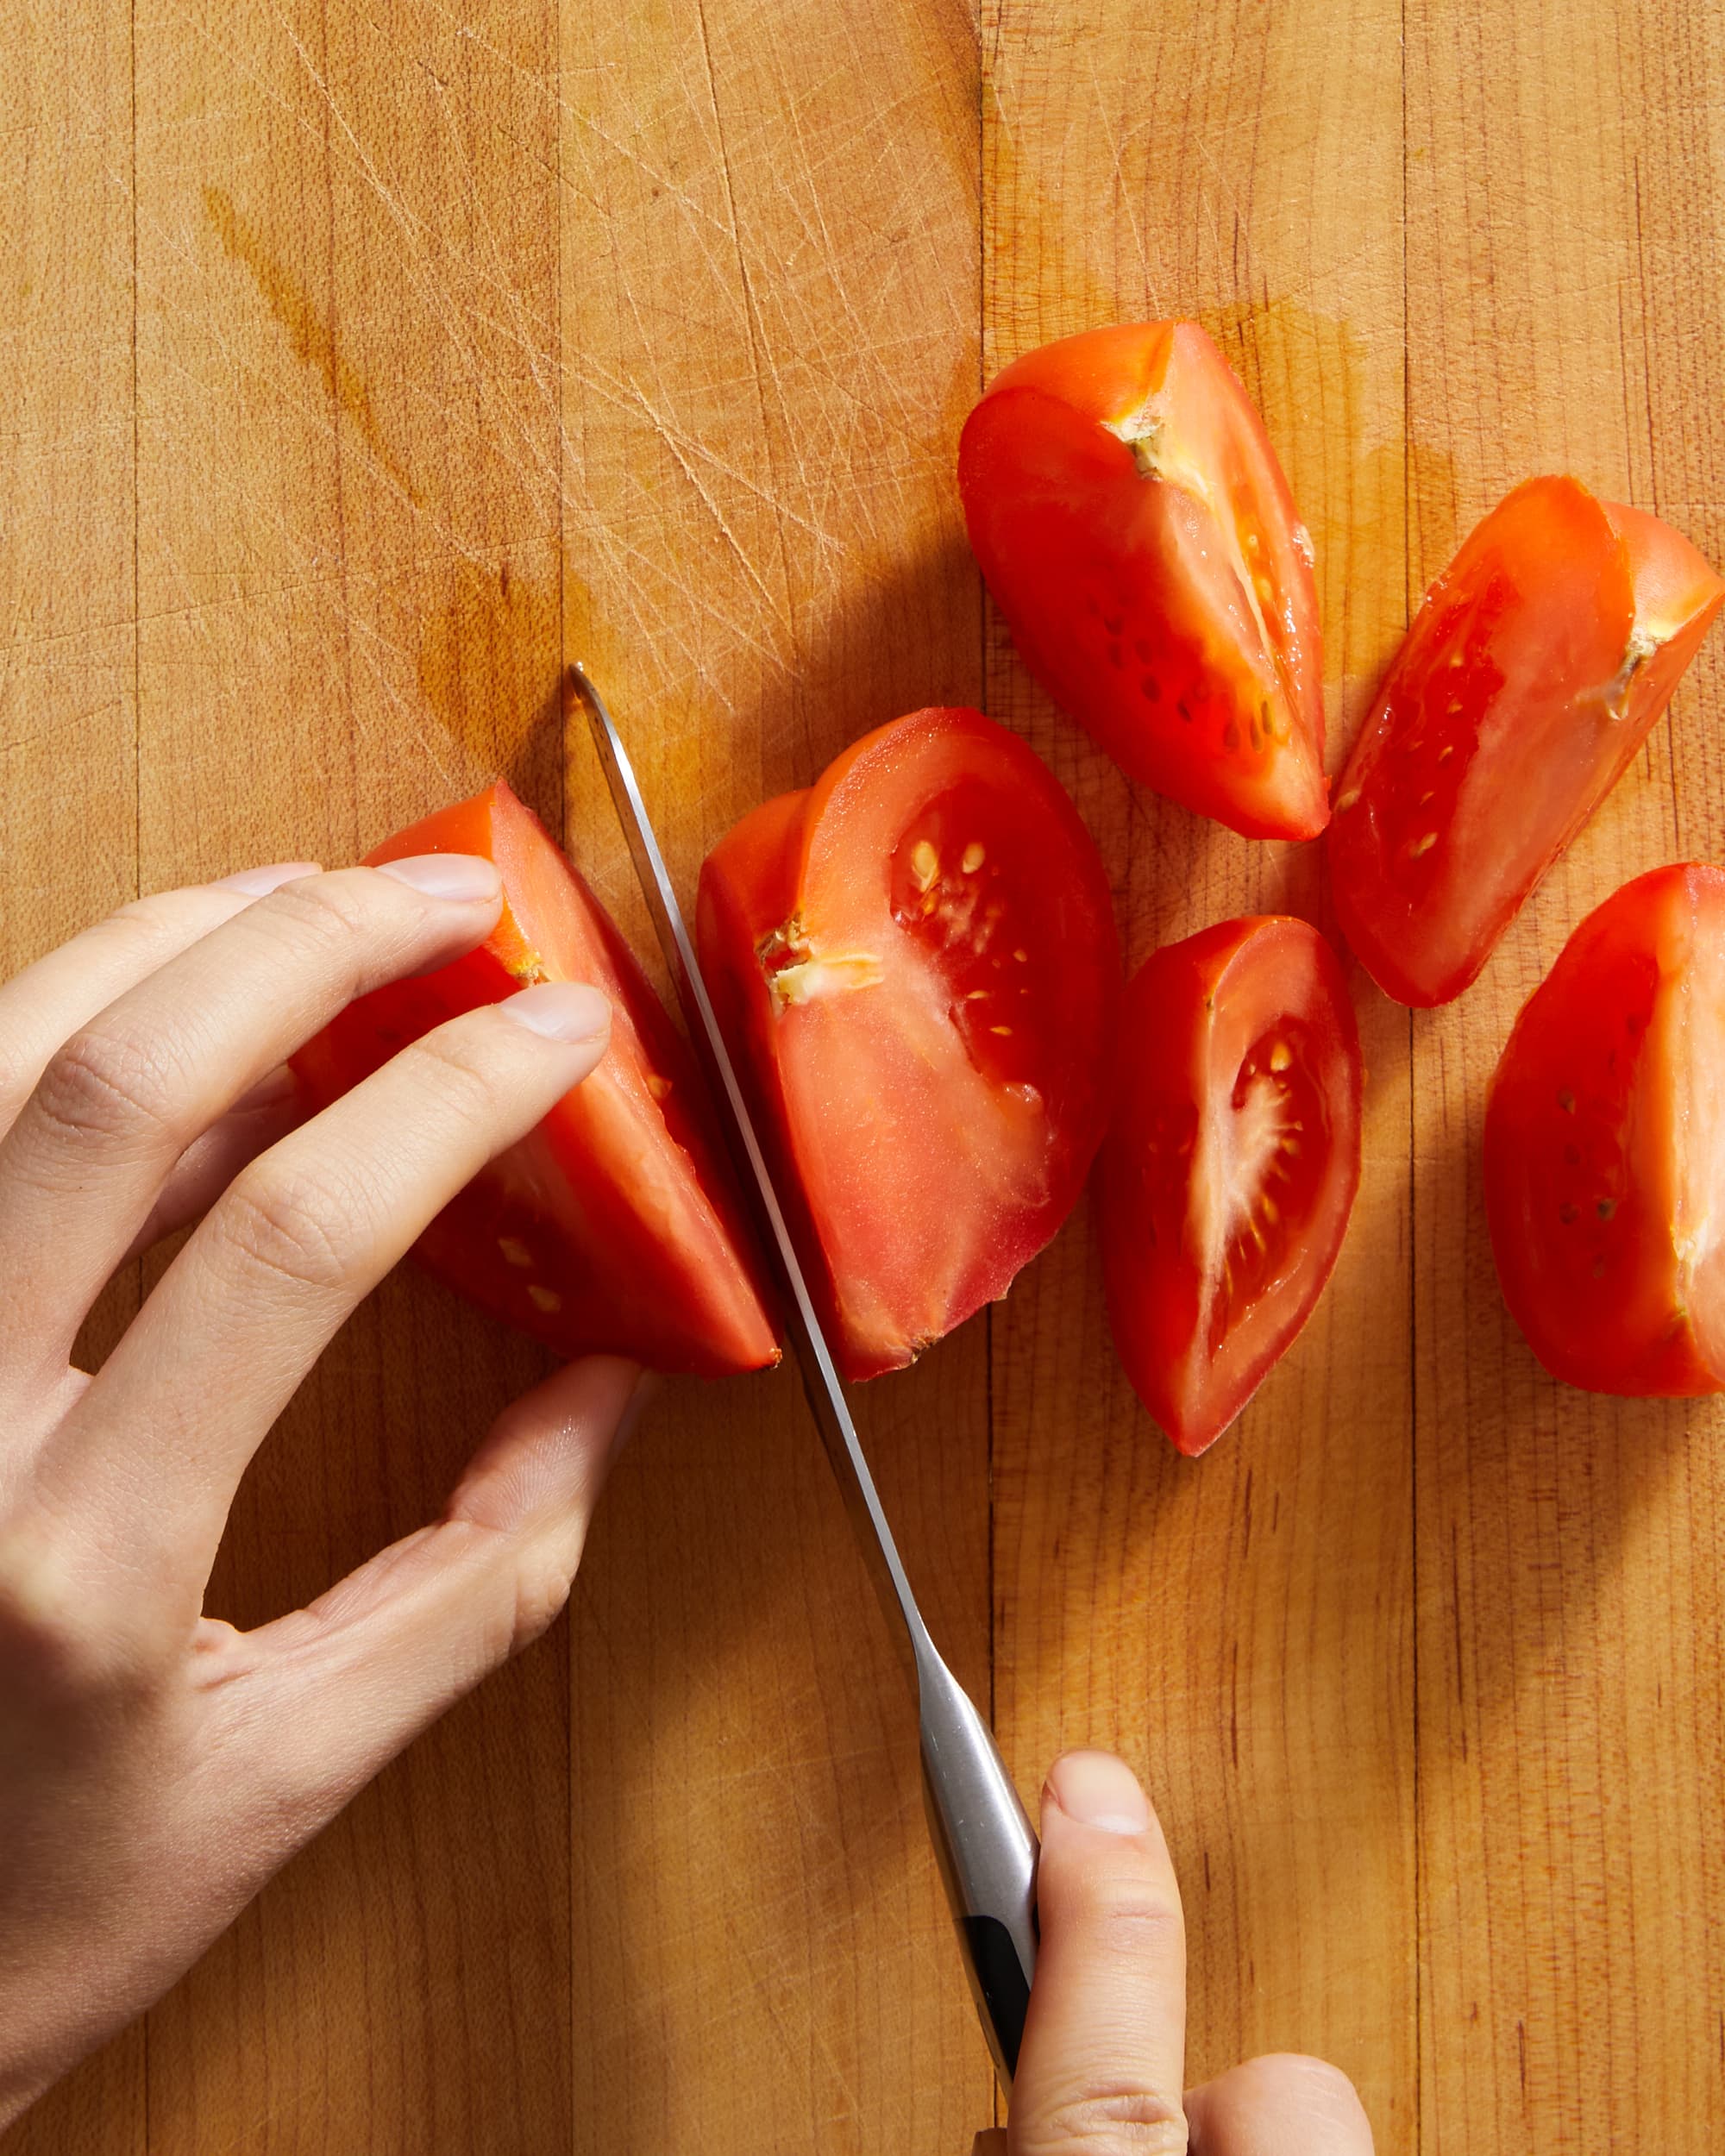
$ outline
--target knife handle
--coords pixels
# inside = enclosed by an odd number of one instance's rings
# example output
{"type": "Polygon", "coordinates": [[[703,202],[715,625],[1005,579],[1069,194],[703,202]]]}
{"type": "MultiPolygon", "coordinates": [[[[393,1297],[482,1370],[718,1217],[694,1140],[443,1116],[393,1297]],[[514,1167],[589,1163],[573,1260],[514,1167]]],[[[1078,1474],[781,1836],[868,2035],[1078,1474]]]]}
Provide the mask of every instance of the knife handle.
{"type": "Polygon", "coordinates": [[[1036,1962],[1035,1881],[1039,1843],[987,1723],[924,1635],[916,1643],[924,1796],[930,1828],[976,2008],[1003,2091],[1011,2096],[1036,1962]]]}

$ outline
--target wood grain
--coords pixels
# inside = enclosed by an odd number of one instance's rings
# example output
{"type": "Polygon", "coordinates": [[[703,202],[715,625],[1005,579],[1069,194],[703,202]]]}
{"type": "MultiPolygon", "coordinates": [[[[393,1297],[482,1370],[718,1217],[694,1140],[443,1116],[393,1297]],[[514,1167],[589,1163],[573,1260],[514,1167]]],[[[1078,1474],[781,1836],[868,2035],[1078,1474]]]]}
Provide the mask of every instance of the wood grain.
{"type": "MultiPolygon", "coordinates": [[[[1195,1466],[1177,1457],[1150,1422],[1110,1356],[1095,1252],[1087,1232],[1069,1232],[1017,1286],[994,1324],[997,1695],[1016,1766],[1028,1778],[1064,1745],[1104,1742],[1133,1759],[1158,1801],[1186,1889],[1193,2001],[1188,2078],[1198,2079],[1258,2049],[1315,2050],[1354,2075],[1386,2151],[1413,2146],[1414,2014],[1407,1020],[1358,976],[1353,982],[1371,1076],[1363,1186],[1335,1282],[1302,1339],[1216,1452],[1195,1466]]],[[[1394,13],[1372,4],[1172,10],[1151,35],[1135,14],[1097,3],[1061,12],[1002,0],[985,12],[985,329],[989,371],[1049,338],[1101,322],[1194,314],[1209,323],[1264,411],[1318,548],[1333,766],[1403,624],[1402,283],[1399,218],[1400,47],[1394,13]]],[[[989,708],[1020,725],[1073,788],[1113,869],[1132,965],[1157,944],[1242,912],[1295,910],[1327,922],[1320,849],[1251,843],[1134,787],[1033,687],[999,629],[990,636],[989,708]]]]}
{"type": "MultiPolygon", "coordinates": [[[[1287,907],[1330,924],[1320,849],[1250,845],[1132,788],[1032,688],[981,599],[950,483],[957,430],[985,374],[1041,340],[1100,321],[1195,311],[1261,404],[1318,545],[1333,769],[1413,605],[1467,526],[1519,476],[1558,467],[1665,516],[1725,561],[1725,20],[1717,0],[1233,0],[1146,11],[1116,0],[662,0],[602,10],[548,0],[16,1],[0,76],[0,964],[9,970],[135,890],[305,851],[336,861],[499,768],[555,823],[641,943],[646,926],[597,773],[557,712],[560,667],[586,658],[627,726],[677,874],[763,793],[805,782],[862,728],[926,701],[984,699],[1054,763],[1104,846],[1132,957],[1231,912],[1287,907]]],[[[1581,913],[1637,869],[1725,844],[1724,647],[1707,649],[1642,758],[1460,1005],[1412,1021],[1353,975],[1370,1069],[1365,1182],[1337,1279],[1300,1344],[1213,1456],[1179,1462],[1149,1426],[1112,1360],[1082,1215],[996,1311],[861,1401],[868,1445],[940,1643],[996,1719],[1027,1794],[1063,1743],[1113,1742],[1144,1771],[1169,1822],[1191,1921],[1194,2076],[1272,2045],[1322,2051],[1356,2076],[1384,2151],[1482,2156],[1725,2144],[1721,1508],[1717,1411],[1599,1401],[1546,1381],[1501,1307],[1484,1240],[1476,1165],[1483,1090],[1514,1012],[1581,913]]],[[[412,1749],[148,2017],[55,2091],[3,2145],[37,2156],[457,2151],[956,2155],[991,2114],[991,2090],[925,1842],[903,1692],[790,1373],[725,1388],[668,1387],[618,1473],[594,1532],[570,1621],[412,1749]]],[[[433,1511],[474,1436],[542,1363],[425,1282],[402,1275],[358,1316],[265,1448],[242,1492],[212,1596],[242,1622],[295,1602],[433,1511]]],[[[136,1306],[133,1275],[97,1314],[92,1355],[136,1306]]]]}
{"type": "MultiPolygon", "coordinates": [[[[978,389],[976,46],[963,7],[882,0],[851,9],[680,0],[647,10],[568,11],[563,47],[566,617],[629,733],[672,868],[689,890],[705,849],[764,794],[808,783],[856,733],[924,703],[981,699],[980,598],[950,478],[957,423],[978,389]]],[[[583,2155],[655,2156],[669,2148],[853,2153],[961,2149],[991,2114],[991,2089],[926,1841],[908,1701],[793,1375],[668,1396],[614,1484],[579,1583],[574,1639],[575,2144],[583,2155]]],[[[963,1678],[987,1695],[988,1653],[986,1333],[975,1326],[858,1403],[862,1432],[932,1626],[963,1678]]],[[[651,941],[608,801],[583,742],[572,743],[572,827],[580,856],[643,946],[651,941]]]]}
{"type": "MultiPolygon", "coordinates": [[[[1647,2146],[1710,2149],[1725,2139],[1720,1899],[1722,1789],[1719,1410],[1709,1403],[1613,1402],[1555,1385],[1537,1366],[1499,1300],[1484,1227],[1477,1162],[1484,1090],[1515,1014],[1581,915],[1634,874],[1690,850],[1717,857],[1719,655],[1714,644],[1599,817],[1545,884],[1466,998],[1414,1024],[1415,1241],[1423,2146],[1435,2152],[1647,2146]]],[[[1408,412],[1451,452],[1446,486],[1416,504],[1414,585],[1440,569],[1456,536],[1527,473],[1568,468],[1603,492],[1665,513],[1719,559],[1718,360],[1698,328],[1719,291],[1720,127],[1686,76],[1718,34],[1700,9],[1501,10],[1473,18],[1420,3],[1409,8],[1408,58],[1408,412]]]]}
{"type": "MultiPolygon", "coordinates": [[[[116,0],[70,9],[34,9],[8,31],[6,66],[0,67],[0,130],[9,198],[0,222],[0,979],[138,893],[132,72],[128,8],[116,0]]],[[[135,2028],[43,2101],[6,2144],[18,2156],[97,2148],[106,2156],[141,2156],[147,2147],[144,2030],[135,2028]]],[[[79,1344],[86,1356],[99,1356],[137,1305],[137,1267],[116,1282],[79,1344]]]]}

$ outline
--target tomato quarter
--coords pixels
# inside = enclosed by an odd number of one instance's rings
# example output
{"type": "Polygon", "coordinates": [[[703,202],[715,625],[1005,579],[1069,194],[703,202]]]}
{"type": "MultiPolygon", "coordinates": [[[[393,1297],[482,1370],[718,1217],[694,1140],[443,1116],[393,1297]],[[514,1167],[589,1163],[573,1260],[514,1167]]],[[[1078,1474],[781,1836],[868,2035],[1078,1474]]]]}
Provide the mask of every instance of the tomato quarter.
{"type": "Polygon", "coordinates": [[[502,1154],[439,1215],[415,1248],[426,1267],[487,1311],[568,1355],[611,1350],[661,1369],[718,1376],[776,1360],[775,1332],[763,1306],[756,1261],[693,1058],[613,923],[532,815],[500,781],[480,795],[411,827],[367,856],[369,865],[430,851],[469,852],[493,859],[503,875],[505,906],[498,927],[482,947],[428,976],[394,983],[354,1003],[294,1060],[314,1098],[331,1100],[442,1020],[544,979],[596,984],[613,1002],[612,1033],[605,1060],[527,1138],[502,1154]]]}
{"type": "Polygon", "coordinates": [[[743,1081],[838,1362],[852,1379],[899,1367],[994,1297],[1057,1230],[1078,1195],[1103,1126],[1120,966],[1107,879],[1094,843],[1053,774],[1022,742],[973,710],[931,708],[880,728],[844,752],[812,789],[770,801],[737,826],[708,858],[699,883],[699,932],[702,968],[743,1081]]]}
{"type": "Polygon", "coordinates": [[[1131,981],[1123,1004],[1114,1112],[1094,1175],[1105,1281],[1113,1339],[1136,1391],[1181,1452],[1200,1454],[1223,1432],[1302,1327],[1334,1267],[1359,1179],[1362,1069],[1355,1019],[1337,959],[1325,938],[1301,919],[1271,916],[1230,921],[1154,953],[1131,981]]]}
{"type": "Polygon", "coordinates": [[[1484,1128],[1484,1190],[1493,1249],[1507,1304],[1540,1361],[1559,1380],[1596,1390],[1638,1395],[1694,1395],[1725,1388],[1725,870],[1695,864],[1661,868],[1628,884],[1584,920],[1520,1015],[1491,1083],[1484,1128]]]}
{"type": "Polygon", "coordinates": [[[1086,332],[1034,351],[1000,373],[968,419],[960,444],[959,480],[972,548],[1031,673],[1131,776],[1250,837],[1311,837],[1326,824],[1322,665],[1311,544],[1256,410],[1211,340],[1195,323],[1142,323],[1086,332]]]}
{"type": "Polygon", "coordinates": [[[1725,597],[1725,585],[1683,536],[1647,513],[1596,499],[1573,478],[1537,478],[1517,488],[1477,526],[1426,598],[1351,755],[1337,798],[1328,842],[1338,913],[1348,941],[1382,987],[1405,1004],[1427,1006],[1449,1000],[1470,985],[1534,886],[1615,785],[1659,715],[1725,597]]]}

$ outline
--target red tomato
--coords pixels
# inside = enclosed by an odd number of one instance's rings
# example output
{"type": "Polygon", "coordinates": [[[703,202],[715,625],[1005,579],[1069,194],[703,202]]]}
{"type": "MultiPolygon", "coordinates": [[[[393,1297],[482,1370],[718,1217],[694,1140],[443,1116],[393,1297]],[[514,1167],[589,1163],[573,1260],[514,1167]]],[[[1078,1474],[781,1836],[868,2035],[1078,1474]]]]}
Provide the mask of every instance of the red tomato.
{"type": "Polygon", "coordinates": [[[1311,543],[1256,411],[1212,342],[1195,323],[1139,323],[1072,335],[1032,353],[1001,372],[969,416],[960,443],[959,480],[972,548],[1030,671],[1131,776],[1250,837],[1311,837],[1324,828],[1322,666],[1311,543]]]}
{"type": "Polygon", "coordinates": [[[1335,955],[1318,931],[1295,918],[1261,917],[1231,921],[1155,952],[1130,982],[1123,1006],[1115,1106],[1094,1176],[1107,1300],[1114,1340],[1134,1389],[1182,1452],[1198,1455],[1222,1432],[1304,1325],[1338,1257],[1360,1172],[1361,1062],[1354,1015],[1335,955]]]}
{"type": "Polygon", "coordinates": [[[504,876],[505,906],[498,927],[481,948],[429,975],[394,983],[358,1000],[294,1059],[302,1078],[319,1100],[333,1100],[436,1024],[542,979],[595,983],[614,1004],[612,1043],[601,1064],[525,1139],[500,1156],[439,1215],[416,1247],[427,1268],[490,1313],[568,1355],[608,1349],[661,1369],[720,1376],[776,1361],[775,1333],[762,1303],[757,1266],[693,1058],[613,923],[530,812],[500,780],[480,795],[417,824],[367,856],[369,866],[424,852],[463,851],[492,858],[504,876]]]}
{"type": "Polygon", "coordinates": [[[699,884],[700,958],[722,1027],[737,1060],[837,1361],[852,1379],[900,1367],[993,1297],[1052,1236],[1076,1199],[1102,1130],[1120,964],[1107,879],[1094,843],[1051,772],[1018,738],[970,709],[925,709],[877,730],[844,752],[811,790],[771,800],[737,825],[707,859],[699,884]]]}
{"type": "Polygon", "coordinates": [[[1426,598],[1348,761],[1328,839],[1338,912],[1347,939],[1379,984],[1399,1001],[1422,1007],[1450,1000],[1470,985],[1540,878],[1584,826],[1647,736],[1725,597],[1725,586],[1684,537],[1647,513],[1597,500],[1574,479],[1546,477],[1520,486],[1477,526],[1426,598]]]}
{"type": "Polygon", "coordinates": [[[1631,881],[1584,920],[1520,1015],[1492,1081],[1484,1126],[1484,1183],[1489,1226],[1505,1300],[1539,1358],[1558,1379],[1615,1395],[1689,1396],[1725,1389],[1725,870],[1693,863],[1660,868],[1631,881]]]}

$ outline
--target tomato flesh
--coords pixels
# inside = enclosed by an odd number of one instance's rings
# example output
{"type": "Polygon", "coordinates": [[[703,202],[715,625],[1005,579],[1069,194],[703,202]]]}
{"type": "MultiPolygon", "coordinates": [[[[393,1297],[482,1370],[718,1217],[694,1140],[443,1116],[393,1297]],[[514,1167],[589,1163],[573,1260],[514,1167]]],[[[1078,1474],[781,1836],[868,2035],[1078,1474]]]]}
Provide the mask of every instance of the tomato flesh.
{"type": "Polygon", "coordinates": [[[960,444],[959,480],[972,548],[1030,671],[1132,777],[1251,837],[1310,837],[1327,823],[1321,652],[1310,543],[1257,412],[1212,341],[1195,323],[1143,323],[1083,333],[1030,353],[999,375],[968,419],[960,444]]]}
{"type": "Polygon", "coordinates": [[[1123,1006],[1114,1111],[1094,1176],[1107,1302],[1115,1344],[1136,1391],[1180,1451],[1196,1456],[1221,1434],[1304,1325],[1338,1257],[1359,1175],[1361,1065],[1355,1019],[1336,957],[1319,932],[1297,918],[1265,916],[1228,922],[1154,953],[1129,984],[1123,1006]]]}
{"type": "Polygon", "coordinates": [[[1691,1396],[1725,1389],[1725,870],[1695,863],[1658,869],[1628,884],[1583,922],[1520,1015],[1491,1083],[1484,1129],[1485,1195],[1493,1248],[1506,1301],[1542,1364],[1558,1379],[1593,1390],[1644,1396],[1691,1396]]]}
{"type": "Polygon", "coordinates": [[[708,858],[699,884],[699,933],[702,968],[744,1082],[834,1354],[852,1379],[902,1366],[1006,1287],[1057,1230],[1080,1192],[1104,1123],[1120,963],[1107,880],[1094,843],[1055,778],[1026,745],[975,711],[933,708],[879,728],[838,758],[812,789],[770,801],[736,827],[708,858]]]}
{"type": "Polygon", "coordinates": [[[614,1006],[611,1043],[602,1063],[524,1140],[499,1156],[440,1213],[415,1247],[426,1268],[486,1310],[568,1356],[605,1349],[656,1368],[716,1376],[776,1361],[776,1337],[762,1295],[759,1265],[691,1054],[606,912],[532,815],[500,780],[478,796],[413,825],[367,856],[368,866],[426,852],[461,851],[492,858],[504,877],[504,913],[486,944],[431,975],[389,985],[356,1001],[294,1059],[302,1080],[320,1105],[338,1096],[437,1024],[541,980],[580,980],[599,986],[614,1006]]]}
{"type": "Polygon", "coordinates": [[[1516,489],[1479,524],[1427,597],[1349,759],[1327,841],[1339,916],[1349,942],[1380,985],[1400,1001],[1421,1007],[1449,1000],[1469,986],[1541,876],[1584,826],[1644,742],[1725,598],[1725,586],[1684,538],[1647,513],[1596,499],[1572,478],[1538,478],[1516,489]]]}

